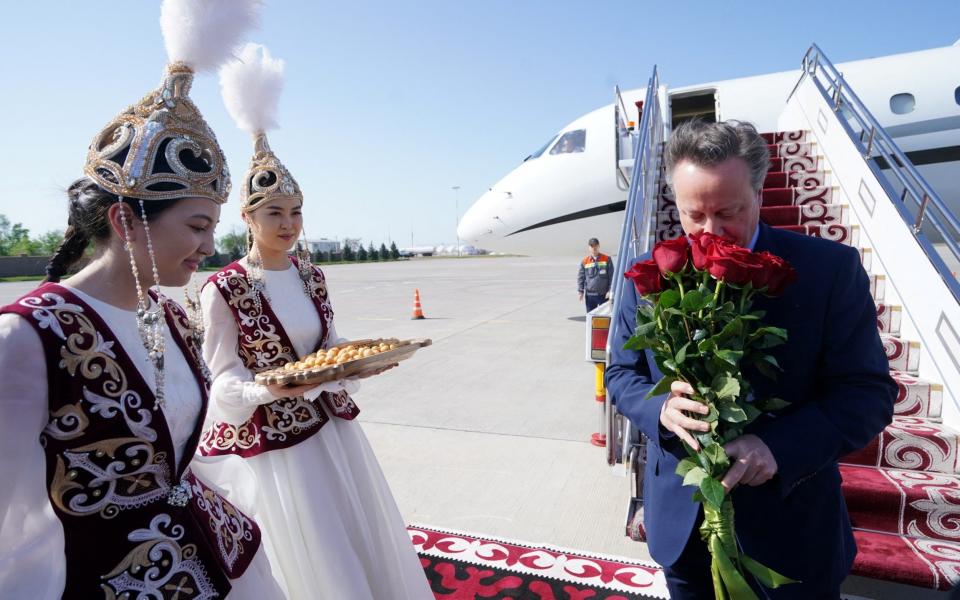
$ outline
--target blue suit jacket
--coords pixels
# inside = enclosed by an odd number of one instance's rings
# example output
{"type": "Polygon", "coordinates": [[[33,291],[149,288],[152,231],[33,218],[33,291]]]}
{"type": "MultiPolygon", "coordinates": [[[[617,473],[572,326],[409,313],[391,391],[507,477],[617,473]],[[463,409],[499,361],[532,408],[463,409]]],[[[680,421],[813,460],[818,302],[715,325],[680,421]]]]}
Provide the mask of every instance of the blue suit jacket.
{"type": "MultiPolygon", "coordinates": [[[[776,381],[747,373],[758,397],[777,396],[792,404],[775,415],[764,415],[747,430],[759,436],[771,450],[779,468],[776,477],[759,487],[738,486],[733,492],[738,539],[746,554],[805,584],[785,586],[777,597],[808,597],[813,590],[835,590],[847,575],[857,552],[840,486],[838,458],[864,446],[891,422],[896,391],[877,330],[875,305],[857,251],[837,243],[774,229],[761,224],[755,250],[766,250],[792,263],[799,277],[780,298],[757,297],[753,308],[767,311],[765,323],[787,329],[788,342],[772,351],[784,371],[776,381]]],[[[674,468],[686,454],[677,437],[659,427],[659,414],[666,395],[644,400],[647,391],[662,377],[649,353],[622,350],[635,327],[637,293],[629,282],[616,310],[621,334],[611,342],[612,354],[606,380],[620,411],[649,438],[644,490],[645,524],[651,556],[662,565],[672,565],[681,553],[697,520],[698,507],[690,500],[695,488],[684,487],[674,468]]]]}

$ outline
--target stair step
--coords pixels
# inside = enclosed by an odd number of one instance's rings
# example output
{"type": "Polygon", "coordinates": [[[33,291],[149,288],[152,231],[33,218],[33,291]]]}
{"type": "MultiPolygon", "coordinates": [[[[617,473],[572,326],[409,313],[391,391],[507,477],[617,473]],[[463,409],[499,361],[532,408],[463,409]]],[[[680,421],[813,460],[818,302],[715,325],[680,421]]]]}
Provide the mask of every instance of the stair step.
{"type": "Polygon", "coordinates": [[[878,330],[882,333],[893,335],[899,335],[901,325],[902,307],[898,305],[892,305],[881,303],[877,303],[877,320],[878,330]]]}
{"type": "Polygon", "coordinates": [[[769,171],[766,176],[763,188],[777,188],[794,187],[805,188],[822,187],[827,185],[828,176],[826,172],[822,171],[815,171],[811,172],[801,171],[792,171],[788,172],[780,171],[769,171]]]}
{"type": "Polygon", "coordinates": [[[789,142],[802,142],[807,140],[807,131],[803,130],[792,130],[790,131],[767,132],[759,134],[769,144],[789,142]]]}
{"type": "Polygon", "coordinates": [[[815,225],[846,224],[848,206],[837,204],[809,204],[800,206],[780,206],[760,207],[760,219],[767,224],[772,226],[793,225],[815,225]]]}
{"type": "Polygon", "coordinates": [[[881,339],[885,353],[890,363],[890,369],[910,373],[914,373],[919,369],[920,351],[920,346],[919,342],[905,340],[897,336],[885,334],[881,334],[881,339]]]}
{"type": "Polygon", "coordinates": [[[869,273],[872,267],[872,258],[873,256],[872,249],[868,248],[860,247],[858,249],[860,256],[862,265],[865,271],[869,273]]]}
{"type": "Polygon", "coordinates": [[[832,224],[830,225],[803,225],[777,226],[777,228],[837,242],[850,246],[857,246],[859,239],[859,225],[848,225],[832,224]]]}
{"type": "Polygon", "coordinates": [[[875,302],[879,303],[883,301],[885,294],[885,282],[886,278],[884,275],[868,274],[871,295],[875,302]]]}
{"type": "Polygon", "coordinates": [[[769,171],[793,171],[797,170],[802,171],[819,171],[821,162],[819,156],[796,156],[784,158],[771,156],[769,166],[769,171]]]}
{"type": "MultiPolygon", "coordinates": [[[[769,225],[777,227],[788,226],[816,226],[839,225],[845,224],[848,210],[847,205],[831,204],[810,204],[801,206],[782,206],[762,207],[760,211],[760,217],[762,221],[769,225]]],[[[672,227],[680,222],[678,209],[673,205],[658,211],[657,216],[658,228],[667,227],[672,227]]]]}
{"type": "Polygon", "coordinates": [[[863,466],[841,465],[842,489],[852,524],[857,528],[893,534],[960,542],[960,475],[877,468],[863,466]]]}
{"type": "Polygon", "coordinates": [[[768,144],[767,149],[771,157],[787,158],[801,156],[805,157],[816,156],[817,152],[814,143],[800,142],[785,142],[776,144],[768,144]]]}
{"type": "Polygon", "coordinates": [[[958,434],[944,425],[928,419],[909,417],[894,417],[893,422],[889,425],[865,447],[842,458],[840,462],[848,464],[861,465],[884,468],[954,474],[958,473],[958,434]]]}
{"type": "Polygon", "coordinates": [[[784,187],[780,188],[766,188],[761,191],[762,207],[787,206],[795,206],[817,204],[831,204],[833,197],[833,187],[825,187],[803,188],[797,187],[784,187]]]}
{"type": "Polygon", "coordinates": [[[852,573],[859,576],[895,582],[932,589],[947,590],[960,581],[960,577],[957,573],[960,554],[960,544],[938,540],[909,537],[855,529],[854,534],[858,548],[858,552],[853,566],[852,573]]]}
{"type": "Polygon", "coordinates": [[[891,371],[891,375],[898,386],[898,394],[895,405],[895,414],[901,416],[924,417],[938,420],[942,413],[943,389],[942,384],[926,381],[908,373],[900,371],[891,371]]]}

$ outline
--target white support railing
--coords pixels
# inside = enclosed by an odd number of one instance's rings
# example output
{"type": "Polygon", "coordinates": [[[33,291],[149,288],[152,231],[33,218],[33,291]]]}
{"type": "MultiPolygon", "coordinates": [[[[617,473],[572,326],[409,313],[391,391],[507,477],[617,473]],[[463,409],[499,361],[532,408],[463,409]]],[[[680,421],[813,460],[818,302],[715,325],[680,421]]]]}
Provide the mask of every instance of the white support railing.
{"type": "Polygon", "coordinates": [[[953,429],[960,429],[960,287],[926,233],[930,228],[944,236],[945,250],[959,257],[957,245],[957,219],[861,102],[852,88],[818,47],[813,45],[804,57],[803,72],[778,123],[778,130],[805,129],[810,131],[823,155],[833,183],[850,209],[851,223],[860,226],[860,242],[872,249],[874,270],[886,275],[885,303],[902,305],[901,339],[920,343],[919,377],[943,385],[942,420],[953,429]],[[875,157],[882,158],[890,169],[882,169],[875,157]]]}
{"type": "Polygon", "coordinates": [[[956,261],[960,261],[960,220],[940,198],[862,102],[834,65],[817,45],[813,43],[802,59],[802,74],[787,100],[793,97],[802,82],[807,78],[811,79],[835,112],[842,116],[851,138],[873,166],[874,173],[886,189],[888,197],[912,231],[917,241],[957,301],[960,302],[960,284],[932,243],[927,232],[932,229],[941,237],[946,249],[956,261]],[[878,157],[888,165],[893,179],[886,175],[877,163],[878,157]]]}

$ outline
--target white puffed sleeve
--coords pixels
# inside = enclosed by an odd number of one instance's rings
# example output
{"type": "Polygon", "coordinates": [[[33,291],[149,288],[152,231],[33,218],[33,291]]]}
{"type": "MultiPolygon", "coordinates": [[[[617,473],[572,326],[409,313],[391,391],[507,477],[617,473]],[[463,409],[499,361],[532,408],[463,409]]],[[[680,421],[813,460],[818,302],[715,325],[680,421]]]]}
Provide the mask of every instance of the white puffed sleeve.
{"type": "Polygon", "coordinates": [[[210,395],[210,404],[207,417],[215,421],[236,425],[240,425],[249,419],[258,405],[269,403],[277,399],[267,388],[254,382],[254,375],[244,364],[238,353],[238,328],[232,311],[214,284],[207,284],[201,292],[201,304],[204,317],[204,334],[203,354],[213,379],[210,395]]]}
{"type": "Polygon", "coordinates": [[[48,500],[44,452],[40,444],[40,435],[48,420],[48,390],[46,364],[41,341],[31,325],[18,315],[0,314],[0,376],[4,380],[0,390],[0,479],[3,483],[0,487],[0,598],[60,599],[64,589],[66,572],[63,529],[48,500]]]}
{"type": "Polygon", "coordinates": [[[324,346],[325,349],[350,341],[346,338],[340,338],[336,329],[335,325],[333,321],[331,322],[326,342],[324,346]]]}

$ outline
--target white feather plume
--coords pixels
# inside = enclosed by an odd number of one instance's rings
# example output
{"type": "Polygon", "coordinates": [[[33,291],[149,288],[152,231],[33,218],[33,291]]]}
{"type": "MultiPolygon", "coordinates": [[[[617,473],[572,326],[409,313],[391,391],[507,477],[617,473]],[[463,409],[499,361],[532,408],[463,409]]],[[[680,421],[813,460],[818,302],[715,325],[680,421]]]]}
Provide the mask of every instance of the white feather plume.
{"type": "Polygon", "coordinates": [[[169,62],[183,62],[189,65],[196,71],[213,71],[231,57],[245,34],[257,24],[262,0],[163,0],[160,21],[169,62]]]}
{"type": "Polygon", "coordinates": [[[272,58],[266,47],[258,44],[248,43],[242,48],[237,59],[225,64],[220,71],[220,82],[223,99],[229,113],[240,129],[254,135],[277,126],[276,115],[283,84],[284,60],[272,58]]]}

